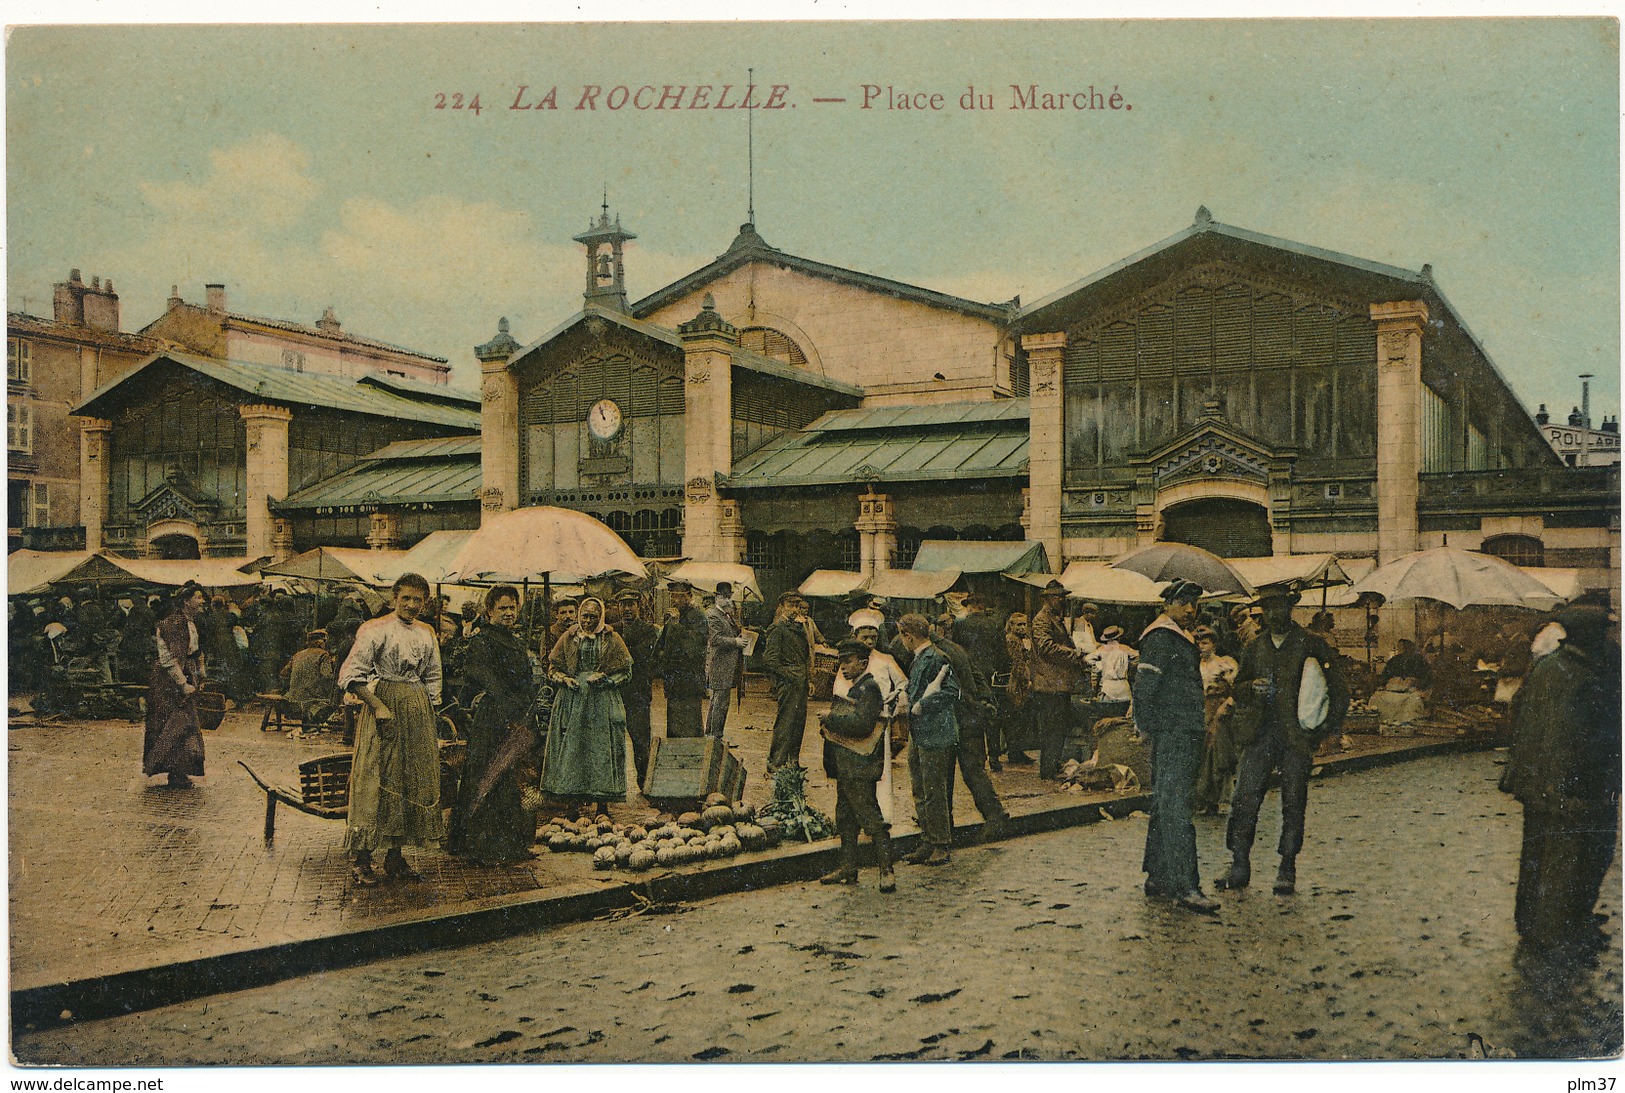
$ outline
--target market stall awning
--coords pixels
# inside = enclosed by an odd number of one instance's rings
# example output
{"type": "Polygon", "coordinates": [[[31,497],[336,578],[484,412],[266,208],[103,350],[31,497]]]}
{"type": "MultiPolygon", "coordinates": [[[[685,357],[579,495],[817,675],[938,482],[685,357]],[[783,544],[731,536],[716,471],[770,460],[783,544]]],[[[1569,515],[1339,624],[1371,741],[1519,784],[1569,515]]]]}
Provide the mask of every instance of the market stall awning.
{"type": "Polygon", "coordinates": [[[445,530],[435,531],[394,559],[377,567],[376,574],[380,583],[391,584],[403,573],[410,572],[417,573],[433,584],[444,580],[456,555],[473,531],[467,530],[445,530]]]}
{"type": "Polygon", "coordinates": [[[925,540],[920,544],[912,568],[920,570],[955,570],[969,574],[999,573],[1010,575],[1048,572],[1047,554],[1043,545],[1035,542],[934,540],[925,540]]]}
{"type": "Polygon", "coordinates": [[[1097,562],[1077,561],[1069,564],[1059,579],[1074,598],[1085,601],[1118,605],[1149,605],[1162,603],[1160,593],[1167,583],[1153,580],[1133,571],[1115,568],[1103,561],[1097,562]]]}
{"type": "Polygon", "coordinates": [[[253,561],[244,557],[179,560],[130,559],[97,552],[54,582],[61,584],[89,585],[102,584],[135,584],[178,587],[192,581],[206,588],[231,588],[257,585],[261,579],[256,572],[244,572],[244,567],[251,567],[253,561]]]}
{"type": "Polygon", "coordinates": [[[24,548],[8,555],[7,593],[12,596],[34,594],[46,591],[51,583],[61,578],[92,556],[90,551],[40,551],[24,548]]]}
{"type": "Polygon", "coordinates": [[[842,598],[867,587],[869,577],[863,573],[833,570],[815,570],[801,584],[798,589],[801,594],[810,598],[842,598]]]}
{"type": "Polygon", "coordinates": [[[947,591],[959,581],[962,572],[954,568],[936,571],[916,570],[893,570],[877,572],[869,583],[868,591],[873,595],[891,599],[931,599],[947,591]]]}
{"type": "Polygon", "coordinates": [[[391,582],[380,577],[378,570],[399,560],[406,552],[398,550],[369,550],[357,548],[316,547],[277,564],[263,567],[261,572],[267,576],[289,577],[323,581],[354,581],[380,587],[391,582]]]}
{"type": "Polygon", "coordinates": [[[1522,572],[1539,581],[1566,602],[1571,602],[1589,591],[1604,590],[1608,588],[1606,571],[1571,568],[1554,568],[1527,566],[1518,566],[1522,572]]]}
{"type": "Polygon", "coordinates": [[[667,582],[680,579],[688,581],[697,589],[709,594],[714,594],[717,584],[726,581],[733,585],[740,600],[747,598],[745,593],[759,601],[763,599],[753,567],[738,563],[683,561],[667,574],[667,582]]]}
{"type": "Polygon", "coordinates": [[[1346,585],[1352,582],[1334,554],[1322,554],[1280,555],[1261,558],[1230,558],[1229,562],[1256,590],[1272,585],[1289,584],[1299,589],[1346,585]]]}

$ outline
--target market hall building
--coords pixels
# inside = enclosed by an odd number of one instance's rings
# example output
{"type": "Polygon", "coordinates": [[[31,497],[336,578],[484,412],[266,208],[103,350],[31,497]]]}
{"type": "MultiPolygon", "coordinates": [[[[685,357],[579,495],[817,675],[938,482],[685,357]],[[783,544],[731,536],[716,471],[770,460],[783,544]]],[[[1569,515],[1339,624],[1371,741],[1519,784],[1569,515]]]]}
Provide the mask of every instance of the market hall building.
{"type": "Polygon", "coordinates": [[[1374,564],[1441,542],[1500,555],[1519,564],[1579,568],[1589,586],[1619,590],[1618,467],[1565,468],[1426,268],[1413,272],[1223,225],[1202,209],[1188,229],[1031,305],[980,303],[795,256],[771,247],[749,223],[715,262],[633,304],[625,294],[624,231],[605,211],[578,240],[586,249],[584,308],[528,347],[503,332],[475,352],[482,362],[483,510],[549,503],[587,511],[615,527],[641,554],[751,563],[768,598],[817,569],[907,569],[923,540],[1029,541],[1043,546],[1051,570],[1163,539],[1194,543],[1236,558],[1329,552],[1374,564]]]}

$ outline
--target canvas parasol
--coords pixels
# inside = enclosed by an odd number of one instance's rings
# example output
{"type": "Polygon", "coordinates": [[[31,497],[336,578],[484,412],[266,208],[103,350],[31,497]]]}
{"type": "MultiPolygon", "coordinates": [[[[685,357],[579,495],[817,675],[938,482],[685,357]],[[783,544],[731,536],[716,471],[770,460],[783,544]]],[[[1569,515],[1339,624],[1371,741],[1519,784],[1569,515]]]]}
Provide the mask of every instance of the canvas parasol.
{"type": "Polygon", "coordinates": [[[616,573],[642,578],[647,574],[642,561],[611,528],[583,512],[553,507],[538,506],[509,511],[490,518],[466,540],[450,564],[445,579],[448,583],[518,584],[548,576],[552,581],[576,582],[616,573]]]}
{"type": "Polygon", "coordinates": [[[1199,547],[1175,542],[1159,542],[1133,551],[1111,562],[1111,567],[1132,571],[1155,581],[1185,580],[1200,586],[1208,594],[1228,593],[1252,596],[1255,589],[1245,578],[1223,559],[1199,547]]]}
{"type": "Polygon", "coordinates": [[[1412,600],[1431,600],[1460,609],[1471,606],[1504,606],[1551,611],[1564,601],[1548,587],[1515,566],[1496,557],[1446,546],[1409,554],[1377,568],[1352,586],[1350,595],[1375,594],[1388,603],[1412,600]]]}

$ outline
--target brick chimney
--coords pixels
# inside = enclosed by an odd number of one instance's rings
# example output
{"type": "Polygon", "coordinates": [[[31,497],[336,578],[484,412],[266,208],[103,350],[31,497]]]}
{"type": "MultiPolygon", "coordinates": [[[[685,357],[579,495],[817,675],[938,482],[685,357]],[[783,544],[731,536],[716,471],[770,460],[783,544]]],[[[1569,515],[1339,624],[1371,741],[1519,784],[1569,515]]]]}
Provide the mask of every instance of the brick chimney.
{"type": "Polygon", "coordinates": [[[54,317],[57,322],[82,326],[84,319],[83,298],[86,286],[82,282],[80,270],[76,268],[71,270],[66,281],[57,283],[53,286],[53,297],[54,317]]]}
{"type": "Polygon", "coordinates": [[[224,283],[211,283],[206,285],[206,307],[209,311],[222,313],[226,311],[226,289],[224,283]]]}
{"type": "Polygon", "coordinates": [[[182,305],[184,302],[178,291],[178,285],[172,284],[171,291],[167,301],[167,309],[172,310],[182,305]]]}
{"type": "Polygon", "coordinates": [[[93,330],[116,333],[121,329],[120,303],[111,278],[103,285],[98,283],[98,278],[93,277],[91,289],[85,294],[83,301],[83,325],[93,330]]]}
{"type": "Polygon", "coordinates": [[[337,320],[333,306],[328,306],[315,324],[318,329],[326,334],[336,336],[340,334],[341,323],[337,320]]]}

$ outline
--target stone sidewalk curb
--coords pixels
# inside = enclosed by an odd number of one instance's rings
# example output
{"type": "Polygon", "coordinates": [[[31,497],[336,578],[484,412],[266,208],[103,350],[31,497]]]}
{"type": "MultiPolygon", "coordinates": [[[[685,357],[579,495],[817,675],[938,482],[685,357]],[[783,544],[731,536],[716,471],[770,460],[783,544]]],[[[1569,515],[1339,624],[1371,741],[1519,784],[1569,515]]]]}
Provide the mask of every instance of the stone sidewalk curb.
{"type": "MultiPolygon", "coordinates": [[[[28,988],[11,992],[12,1034],[148,1010],[214,994],[242,990],[376,960],[486,942],[640,906],[643,902],[676,903],[815,879],[837,866],[840,849],[827,839],[814,845],[788,845],[684,873],[672,872],[606,886],[601,890],[563,894],[523,893],[477,907],[380,926],[136,970],[28,988]]],[[[1102,802],[1067,803],[1009,817],[1003,839],[1082,826],[1150,809],[1151,797],[1145,794],[1102,802]]],[[[1329,759],[1316,765],[1317,778],[1358,772],[1431,756],[1491,749],[1499,742],[1487,735],[1418,745],[1400,750],[1329,759]]],[[[982,823],[955,827],[956,844],[980,842],[982,823]]],[[[892,840],[899,855],[918,845],[918,833],[892,840]]]]}

